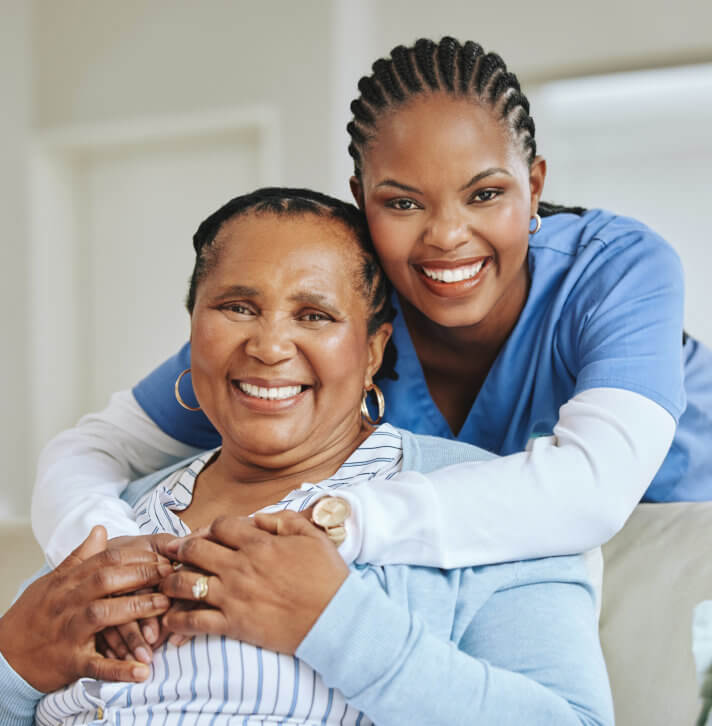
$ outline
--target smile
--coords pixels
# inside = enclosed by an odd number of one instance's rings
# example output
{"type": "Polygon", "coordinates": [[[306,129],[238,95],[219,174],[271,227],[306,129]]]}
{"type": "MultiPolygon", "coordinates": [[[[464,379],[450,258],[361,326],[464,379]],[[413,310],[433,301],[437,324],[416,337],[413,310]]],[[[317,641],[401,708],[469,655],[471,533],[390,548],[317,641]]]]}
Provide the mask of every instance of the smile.
{"type": "Polygon", "coordinates": [[[480,271],[486,262],[485,258],[476,263],[454,268],[430,268],[423,266],[421,268],[424,274],[429,278],[440,282],[449,283],[459,282],[474,278],[480,271]]]}
{"type": "Polygon", "coordinates": [[[284,400],[295,396],[302,392],[304,387],[300,385],[292,385],[273,387],[264,387],[255,385],[245,382],[239,381],[237,385],[242,392],[251,397],[266,400],[284,400]]]}

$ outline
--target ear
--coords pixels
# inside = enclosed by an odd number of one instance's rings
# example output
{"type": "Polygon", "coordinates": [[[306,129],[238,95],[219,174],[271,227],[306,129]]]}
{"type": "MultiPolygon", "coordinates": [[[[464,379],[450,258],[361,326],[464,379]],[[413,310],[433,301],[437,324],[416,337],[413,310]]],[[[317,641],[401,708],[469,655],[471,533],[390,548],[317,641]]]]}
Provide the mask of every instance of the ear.
{"type": "Polygon", "coordinates": [[[541,156],[536,156],[531,164],[529,172],[530,196],[530,215],[532,216],[537,213],[538,205],[542,195],[546,176],[547,167],[546,160],[541,156]]]}
{"type": "Polygon", "coordinates": [[[357,205],[362,211],[364,210],[363,195],[363,191],[361,183],[357,176],[351,176],[349,182],[351,191],[355,201],[357,205]]]}
{"type": "Polygon", "coordinates": [[[372,384],[372,380],[382,364],[384,354],[387,343],[391,336],[393,328],[392,323],[383,323],[375,333],[371,335],[368,341],[368,359],[364,387],[369,388],[372,384]]]}

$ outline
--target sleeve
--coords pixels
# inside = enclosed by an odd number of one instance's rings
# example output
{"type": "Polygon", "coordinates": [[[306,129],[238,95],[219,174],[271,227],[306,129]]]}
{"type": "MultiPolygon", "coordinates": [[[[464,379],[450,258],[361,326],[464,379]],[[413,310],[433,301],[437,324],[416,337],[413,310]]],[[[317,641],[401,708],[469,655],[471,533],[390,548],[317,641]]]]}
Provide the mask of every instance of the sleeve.
{"type": "Polygon", "coordinates": [[[569,293],[561,315],[560,346],[576,379],[575,393],[598,387],[614,387],[638,393],[659,404],[678,420],[685,406],[682,347],[684,302],[684,279],[679,257],[666,242],[643,226],[621,218],[608,233],[609,241],[594,239],[589,244],[590,249],[574,265],[583,269],[576,285],[569,293]]]}
{"type": "Polygon", "coordinates": [[[95,524],[105,525],[109,537],[139,533],[130,505],[118,498],[129,481],[178,461],[199,451],[166,435],[145,412],[130,392],[124,391],[113,395],[107,408],[102,412],[83,417],[75,427],[61,433],[48,443],[41,453],[38,464],[38,472],[32,502],[32,524],[34,533],[51,564],[56,565],[80,544],[95,524]]]}
{"type": "MultiPolygon", "coordinates": [[[[220,438],[211,423],[201,411],[191,411],[180,406],[174,394],[175,385],[180,375],[190,369],[190,343],[186,343],[177,354],[167,360],[136,385],[132,391],[137,402],[155,424],[166,434],[176,440],[199,450],[211,449],[220,445],[220,438]]],[[[190,375],[186,374],[180,382],[180,394],[188,405],[193,407],[197,406],[190,375]]]]}
{"type": "Polygon", "coordinates": [[[552,436],[533,439],[526,451],[488,461],[454,465],[425,474],[406,470],[387,480],[376,479],[339,489],[339,494],[350,501],[352,514],[347,524],[348,537],[339,550],[346,561],[378,564],[403,563],[451,568],[583,552],[603,544],[622,527],[662,463],[674,435],[675,421],[669,412],[643,395],[620,389],[599,388],[581,392],[561,407],[552,436]]]}
{"type": "MultiPolygon", "coordinates": [[[[328,686],[340,689],[348,701],[381,726],[408,723],[489,724],[500,726],[527,724],[536,725],[613,724],[609,686],[597,638],[591,597],[587,588],[558,578],[548,581],[542,577],[501,589],[476,613],[457,644],[434,637],[419,617],[396,604],[380,588],[351,574],[300,646],[296,654],[319,672],[328,686]]],[[[465,573],[456,608],[466,609],[476,572],[465,573]]],[[[548,563],[547,569],[560,570],[548,563]]]]}
{"type": "Polygon", "coordinates": [[[0,723],[4,726],[33,726],[35,710],[37,704],[44,694],[26,683],[11,667],[0,652],[0,723]]]}

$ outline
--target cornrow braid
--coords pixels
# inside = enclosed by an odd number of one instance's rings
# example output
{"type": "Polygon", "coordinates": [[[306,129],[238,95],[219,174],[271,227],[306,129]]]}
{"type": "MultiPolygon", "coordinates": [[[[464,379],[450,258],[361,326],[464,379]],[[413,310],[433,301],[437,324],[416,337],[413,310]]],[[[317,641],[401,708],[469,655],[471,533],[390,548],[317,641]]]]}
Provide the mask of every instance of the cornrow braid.
{"type": "MultiPolygon", "coordinates": [[[[350,137],[348,151],[354,161],[354,175],[360,179],[362,173],[363,151],[376,135],[378,121],[386,112],[404,104],[414,97],[437,91],[460,97],[472,99],[489,108],[498,120],[504,123],[520,146],[527,163],[531,165],[536,155],[535,126],[530,114],[530,106],[516,76],[508,70],[504,61],[497,53],[485,53],[480,45],[470,40],[463,44],[448,35],[437,42],[422,38],[409,47],[399,45],[392,50],[389,57],[377,60],[372,67],[372,75],[362,77],[357,86],[361,94],[351,105],[353,118],[346,127],[350,137]]],[[[581,215],[585,210],[580,207],[564,207],[541,202],[539,210],[543,216],[566,211],[581,215]]]]}

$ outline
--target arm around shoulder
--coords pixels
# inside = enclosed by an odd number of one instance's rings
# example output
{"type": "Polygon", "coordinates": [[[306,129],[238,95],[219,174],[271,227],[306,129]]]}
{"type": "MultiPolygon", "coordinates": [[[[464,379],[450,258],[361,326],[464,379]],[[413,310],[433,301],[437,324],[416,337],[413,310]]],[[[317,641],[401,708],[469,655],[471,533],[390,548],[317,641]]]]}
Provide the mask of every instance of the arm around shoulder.
{"type": "Polygon", "coordinates": [[[131,509],[119,496],[130,480],[190,455],[198,450],[178,441],[163,433],[137,402],[131,392],[125,391],[113,395],[107,408],[100,412],[83,417],[75,427],[59,434],[46,445],[40,456],[37,476],[32,502],[32,524],[35,535],[52,564],[57,564],[81,542],[95,524],[105,525],[110,537],[139,533],[131,509]]]}

